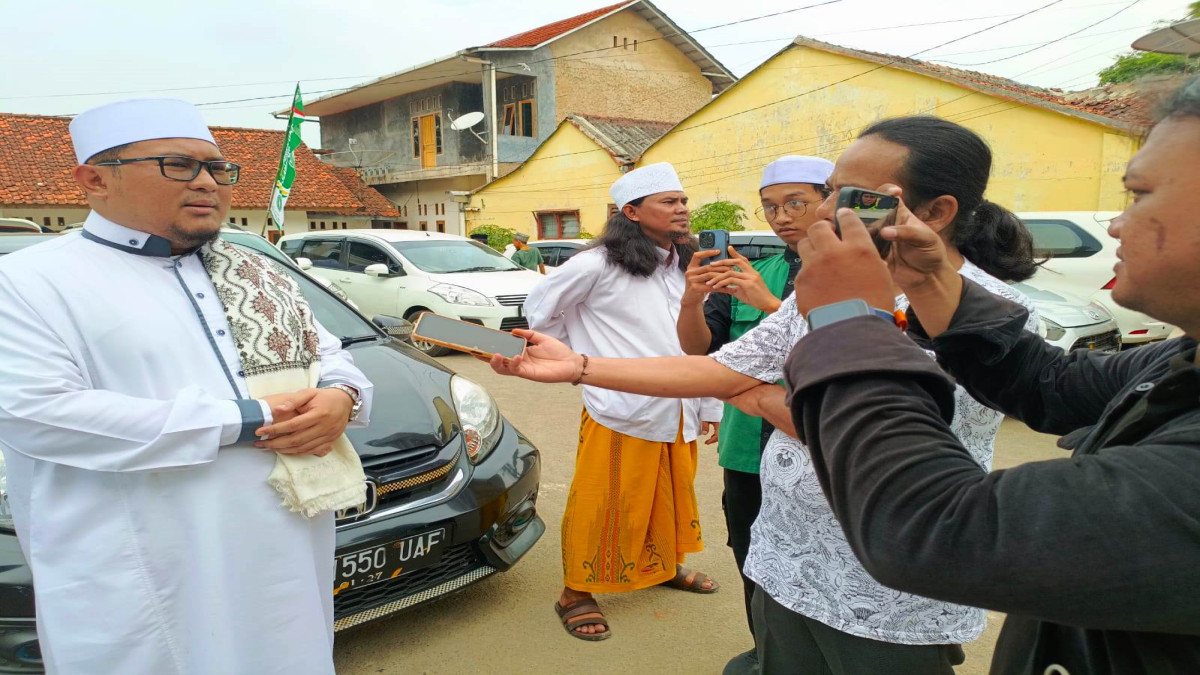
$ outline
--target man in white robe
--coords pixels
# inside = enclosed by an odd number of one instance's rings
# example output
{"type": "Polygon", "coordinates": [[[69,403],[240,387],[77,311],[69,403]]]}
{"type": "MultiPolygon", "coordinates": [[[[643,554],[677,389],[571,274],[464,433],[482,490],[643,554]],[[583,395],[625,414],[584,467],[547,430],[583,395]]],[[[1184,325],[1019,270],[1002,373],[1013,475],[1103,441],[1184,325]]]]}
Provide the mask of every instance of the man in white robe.
{"type": "Polygon", "coordinates": [[[279,453],[325,455],[350,422],[365,425],[372,387],[334,336],[318,326],[321,379],[317,388],[251,399],[227,313],[196,249],[217,235],[229,209],[238,167],[225,161],[195,108],[181,101],[150,100],[114,103],[82,114],[71,125],[79,165],[73,174],[94,210],[80,230],[0,259],[0,444],[7,466],[10,504],[20,543],[33,573],[39,636],[47,670],[52,673],[191,674],[332,673],[334,516],[327,511],[310,518],[289,510],[267,481],[279,453]]]}

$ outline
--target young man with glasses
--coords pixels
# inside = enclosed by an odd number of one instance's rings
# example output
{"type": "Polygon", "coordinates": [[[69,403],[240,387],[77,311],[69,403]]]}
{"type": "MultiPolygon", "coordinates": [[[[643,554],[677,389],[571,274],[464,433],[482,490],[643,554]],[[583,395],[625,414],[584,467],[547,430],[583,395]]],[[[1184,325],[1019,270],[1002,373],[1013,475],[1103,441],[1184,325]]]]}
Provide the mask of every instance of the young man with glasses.
{"type": "Polygon", "coordinates": [[[348,424],[366,424],[372,388],[335,336],[319,326],[295,282],[268,260],[218,239],[240,168],[224,158],[196,108],[180,100],[134,100],[101,106],[77,116],[69,128],[79,164],[72,174],[92,209],[82,229],[4,257],[0,264],[0,433],[15,530],[34,578],[38,635],[48,673],[332,673],[334,511],[362,501],[362,467],[343,433],[348,424]]]}
{"type": "MultiPolygon", "coordinates": [[[[731,258],[701,266],[699,258],[715,256],[716,252],[699,252],[691,261],[686,276],[688,282],[677,327],[680,342],[687,354],[710,354],[749,331],[780,307],[782,302],[792,291],[793,282],[801,264],[794,247],[816,219],[816,209],[827,195],[825,184],[835,165],[818,157],[786,156],[766,166],[760,189],[761,206],[755,212],[759,220],[767,223],[788,248],[784,253],[751,262],[731,249],[731,258]]],[[[726,404],[719,432],[718,461],[724,472],[723,504],[729,536],[728,542],[741,572],[749,550],[751,526],[758,515],[762,497],[759,470],[762,451],[774,430],[771,424],[726,404]]],[[[725,669],[728,674],[756,671],[756,653],[753,649],[734,658],[725,669]]],[[[742,574],[747,614],[752,636],[754,631],[750,605],[755,583],[742,574]]]]}

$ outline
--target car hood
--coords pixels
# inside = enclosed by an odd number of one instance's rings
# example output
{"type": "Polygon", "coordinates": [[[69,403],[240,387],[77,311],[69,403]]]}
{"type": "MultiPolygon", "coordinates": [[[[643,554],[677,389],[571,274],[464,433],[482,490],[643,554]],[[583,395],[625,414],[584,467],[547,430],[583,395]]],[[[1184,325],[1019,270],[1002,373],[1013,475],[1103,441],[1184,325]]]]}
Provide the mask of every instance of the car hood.
{"type": "Polygon", "coordinates": [[[430,280],[436,283],[445,283],[465,287],[491,297],[507,295],[527,295],[545,277],[539,273],[524,269],[512,271],[435,274],[429,275],[430,280]]]}
{"type": "Polygon", "coordinates": [[[1100,306],[1072,294],[1038,288],[1025,283],[1011,284],[1032,300],[1037,308],[1039,315],[1065,328],[1087,326],[1114,320],[1111,314],[1100,306]]]}
{"type": "Polygon", "coordinates": [[[366,428],[347,429],[347,435],[358,453],[364,459],[427,446],[441,447],[447,444],[457,432],[459,423],[450,392],[451,372],[412,348],[395,340],[375,342],[350,347],[355,364],[374,385],[370,422],[366,428]]]}

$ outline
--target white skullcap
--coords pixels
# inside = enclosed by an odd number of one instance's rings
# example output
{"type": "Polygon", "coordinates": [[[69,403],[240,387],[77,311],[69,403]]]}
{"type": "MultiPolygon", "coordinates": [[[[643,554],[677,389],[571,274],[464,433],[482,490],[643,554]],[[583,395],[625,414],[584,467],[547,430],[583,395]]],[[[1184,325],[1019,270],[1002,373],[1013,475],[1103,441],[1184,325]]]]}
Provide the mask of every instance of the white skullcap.
{"type": "Polygon", "coordinates": [[[760,189],[773,185],[789,183],[806,183],[824,186],[835,167],[831,161],[817,157],[792,155],[779,158],[771,163],[765,168],[760,189]]]}
{"type": "Polygon", "coordinates": [[[650,165],[636,169],[625,174],[614,183],[610,190],[610,195],[619,210],[630,202],[639,198],[659,193],[673,191],[684,191],[681,182],[672,165],[664,162],[650,165]]]}
{"type": "Polygon", "coordinates": [[[196,139],[216,144],[210,131],[196,107],[188,102],[176,99],[134,99],[107,104],[91,109],[74,117],[69,127],[78,163],[83,164],[94,155],[117,146],[140,141],[170,138],[183,138],[196,139]]]}

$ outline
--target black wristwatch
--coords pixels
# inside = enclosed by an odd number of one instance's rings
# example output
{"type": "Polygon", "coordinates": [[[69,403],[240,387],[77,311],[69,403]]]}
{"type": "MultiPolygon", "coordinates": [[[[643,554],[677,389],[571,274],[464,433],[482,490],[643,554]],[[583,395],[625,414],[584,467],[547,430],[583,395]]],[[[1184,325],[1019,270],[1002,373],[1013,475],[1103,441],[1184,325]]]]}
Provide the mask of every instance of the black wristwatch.
{"type": "Polygon", "coordinates": [[[821,306],[811,310],[806,317],[811,331],[844,320],[860,316],[875,316],[886,321],[890,324],[896,325],[895,316],[887,311],[869,306],[863,299],[852,299],[821,306]]]}

